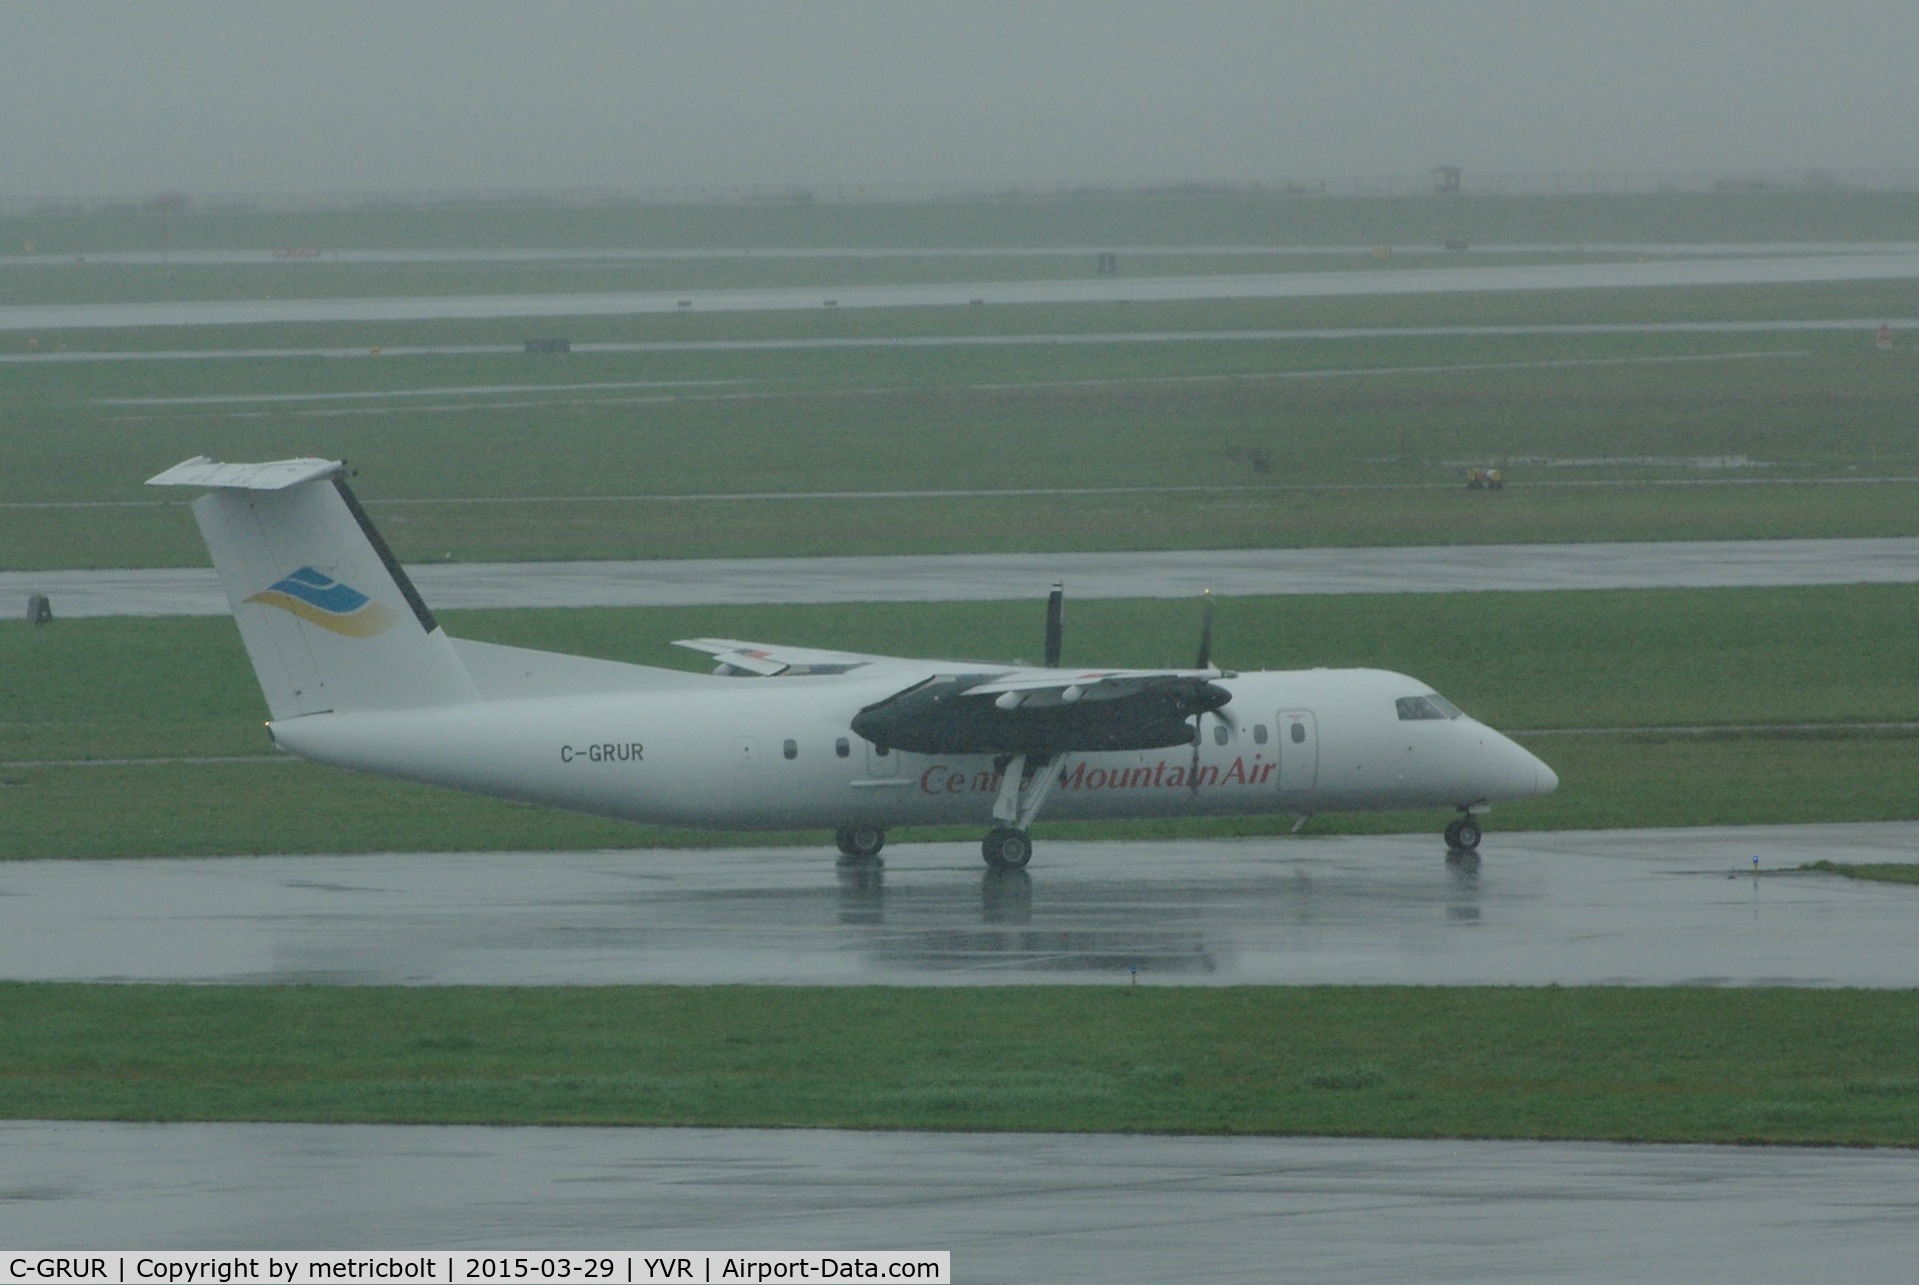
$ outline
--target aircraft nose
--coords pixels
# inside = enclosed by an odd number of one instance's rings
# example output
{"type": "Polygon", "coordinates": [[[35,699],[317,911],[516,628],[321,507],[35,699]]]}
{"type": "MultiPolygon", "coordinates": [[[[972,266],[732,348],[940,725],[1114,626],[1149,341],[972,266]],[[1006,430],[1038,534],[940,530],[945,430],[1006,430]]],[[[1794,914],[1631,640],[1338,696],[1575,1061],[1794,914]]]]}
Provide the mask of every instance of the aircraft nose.
{"type": "Polygon", "coordinates": [[[1554,770],[1533,753],[1502,734],[1493,732],[1489,738],[1490,759],[1490,775],[1500,783],[1498,789],[1509,800],[1549,794],[1557,788],[1560,780],[1554,770]]]}

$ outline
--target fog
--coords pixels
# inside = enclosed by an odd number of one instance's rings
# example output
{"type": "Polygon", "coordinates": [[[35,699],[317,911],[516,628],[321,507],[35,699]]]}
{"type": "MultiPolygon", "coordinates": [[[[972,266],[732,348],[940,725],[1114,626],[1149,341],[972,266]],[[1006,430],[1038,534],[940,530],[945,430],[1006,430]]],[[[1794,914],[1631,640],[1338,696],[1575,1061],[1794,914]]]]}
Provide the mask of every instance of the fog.
{"type": "Polygon", "coordinates": [[[752,185],[1271,183],[1327,176],[1418,174],[1439,163],[1485,173],[1914,169],[1911,89],[1919,69],[1919,6],[1908,0],[1613,0],[1604,4],[1522,0],[1164,3],[1070,0],[932,4],[845,0],[810,3],[232,3],[210,0],[138,5],[0,0],[0,198],[179,191],[216,193],[752,185]]]}

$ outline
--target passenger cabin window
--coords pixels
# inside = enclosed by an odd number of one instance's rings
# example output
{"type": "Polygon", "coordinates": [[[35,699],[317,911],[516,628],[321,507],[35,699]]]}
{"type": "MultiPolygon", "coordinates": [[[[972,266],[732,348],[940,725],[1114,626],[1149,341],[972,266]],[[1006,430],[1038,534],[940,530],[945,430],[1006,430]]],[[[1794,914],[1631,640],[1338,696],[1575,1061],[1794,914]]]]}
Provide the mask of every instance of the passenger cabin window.
{"type": "Polygon", "coordinates": [[[1445,720],[1461,717],[1461,712],[1442,697],[1435,694],[1399,698],[1396,702],[1398,718],[1403,721],[1428,720],[1445,720]]]}
{"type": "Polygon", "coordinates": [[[836,738],[835,745],[835,752],[838,757],[843,758],[847,758],[850,753],[850,745],[848,739],[844,737],[836,738]]]}
{"type": "Polygon", "coordinates": [[[1306,739],[1306,730],[1303,722],[1296,721],[1290,724],[1290,738],[1296,744],[1303,744],[1306,739]]]}
{"type": "Polygon", "coordinates": [[[1268,739],[1268,730],[1265,724],[1256,724],[1253,729],[1253,737],[1256,743],[1263,745],[1267,743],[1268,739]]]}
{"type": "Polygon", "coordinates": [[[785,758],[789,760],[796,759],[798,748],[796,740],[790,738],[783,741],[783,753],[785,758]]]}
{"type": "Polygon", "coordinates": [[[1217,745],[1227,745],[1229,738],[1229,730],[1223,723],[1215,726],[1214,733],[1214,740],[1217,745]]]}

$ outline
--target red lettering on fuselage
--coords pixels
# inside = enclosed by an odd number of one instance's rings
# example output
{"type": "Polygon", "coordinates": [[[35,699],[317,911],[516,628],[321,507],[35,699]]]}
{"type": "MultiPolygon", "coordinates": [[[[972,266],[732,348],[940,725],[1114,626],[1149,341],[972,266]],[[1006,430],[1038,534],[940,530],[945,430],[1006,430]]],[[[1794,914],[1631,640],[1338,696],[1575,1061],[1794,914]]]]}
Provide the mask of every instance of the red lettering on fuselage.
{"type": "MultiPolygon", "coordinates": [[[[1058,787],[1064,790],[1127,790],[1188,788],[1190,765],[1161,759],[1154,764],[1111,768],[1089,767],[1083,760],[1060,772],[1058,787]]],[[[924,769],[919,782],[921,793],[928,795],[999,792],[1003,780],[1001,772],[977,771],[970,778],[945,763],[935,763],[924,769]]],[[[1251,762],[1237,756],[1223,769],[1217,765],[1202,765],[1193,773],[1192,782],[1198,786],[1259,786],[1270,782],[1279,764],[1263,762],[1257,754],[1251,762]]]]}

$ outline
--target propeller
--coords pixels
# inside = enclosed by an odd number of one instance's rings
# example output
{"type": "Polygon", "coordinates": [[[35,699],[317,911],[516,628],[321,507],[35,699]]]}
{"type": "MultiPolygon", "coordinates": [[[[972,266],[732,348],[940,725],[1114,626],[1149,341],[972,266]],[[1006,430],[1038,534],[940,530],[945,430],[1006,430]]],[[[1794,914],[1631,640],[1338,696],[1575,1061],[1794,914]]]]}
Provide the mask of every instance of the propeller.
{"type": "Polygon", "coordinates": [[[1047,603],[1044,651],[1044,664],[1046,668],[1058,668],[1061,661],[1063,630],[1063,582],[1056,582],[1052,587],[1047,603]]]}
{"type": "MultiPolygon", "coordinates": [[[[1236,730],[1236,725],[1222,705],[1196,713],[1193,722],[1192,755],[1187,777],[1188,787],[1195,796],[1199,793],[1198,770],[1203,738],[1203,725],[1206,714],[1210,712],[1228,728],[1236,730]]],[[[1212,670],[1211,657],[1212,637],[1216,600],[1208,588],[1202,595],[1202,629],[1198,655],[1195,668],[1201,670],[1212,670]]]]}
{"type": "Polygon", "coordinates": [[[1215,606],[1215,600],[1209,588],[1203,591],[1202,602],[1203,606],[1202,629],[1198,656],[1194,668],[1204,670],[1211,668],[1210,657],[1215,606]]]}

